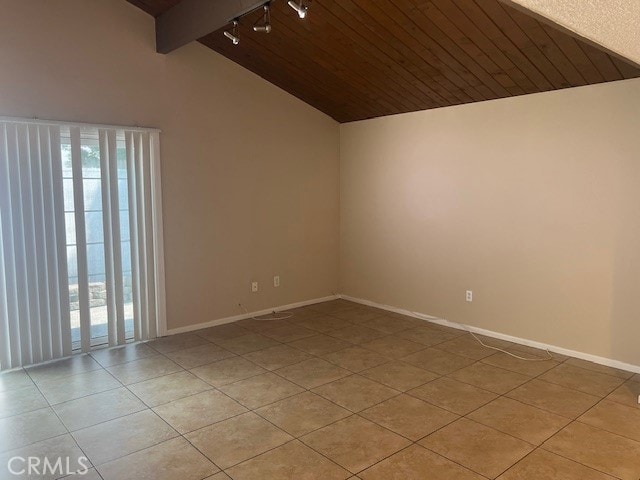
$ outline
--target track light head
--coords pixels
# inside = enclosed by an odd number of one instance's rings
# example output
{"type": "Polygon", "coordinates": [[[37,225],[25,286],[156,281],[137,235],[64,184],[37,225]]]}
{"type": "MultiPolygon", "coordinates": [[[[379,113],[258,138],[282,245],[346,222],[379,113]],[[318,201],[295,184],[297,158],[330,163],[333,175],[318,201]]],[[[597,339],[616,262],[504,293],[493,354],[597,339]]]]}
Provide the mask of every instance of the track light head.
{"type": "Polygon", "coordinates": [[[308,7],[302,3],[302,0],[300,4],[297,3],[293,0],[289,0],[288,3],[289,6],[296,11],[300,19],[304,19],[307,15],[308,7]]]}
{"type": "Polygon", "coordinates": [[[254,32],[265,33],[270,33],[272,29],[270,19],[270,7],[269,3],[264,5],[264,15],[261,23],[256,22],[253,27],[254,32]]]}
{"type": "Polygon", "coordinates": [[[224,31],[224,36],[231,40],[234,45],[238,45],[240,40],[237,36],[235,36],[231,33],[227,31],[224,31]]]}
{"type": "Polygon", "coordinates": [[[232,32],[226,31],[223,32],[224,36],[231,40],[233,44],[234,45],[238,45],[240,41],[240,39],[237,33],[238,22],[239,21],[235,20],[232,22],[233,26],[232,32]]]}

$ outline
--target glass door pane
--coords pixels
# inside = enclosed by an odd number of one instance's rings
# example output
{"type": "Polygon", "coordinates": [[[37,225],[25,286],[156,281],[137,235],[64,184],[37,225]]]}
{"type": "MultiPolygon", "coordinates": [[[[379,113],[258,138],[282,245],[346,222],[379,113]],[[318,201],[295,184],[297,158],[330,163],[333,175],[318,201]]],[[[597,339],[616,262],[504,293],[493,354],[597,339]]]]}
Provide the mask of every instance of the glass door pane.
{"type": "MultiPolygon", "coordinates": [[[[107,267],[107,257],[105,247],[104,219],[102,189],[102,176],[106,173],[101,170],[100,157],[100,143],[97,129],[82,129],[81,134],[81,155],[84,210],[83,214],[85,222],[91,345],[108,344],[109,318],[106,275],[107,267]]],[[[123,305],[125,325],[125,338],[132,339],[134,335],[131,250],[129,228],[129,209],[126,161],[126,150],[124,134],[120,132],[116,138],[117,160],[118,211],[114,212],[117,217],[113,221],[119,222],[121,242],[119,246],[114,245],[114,249],[120,248],[121,258],[123,305]]],[[[72,340],[75,349],[80,347],[80,316],[76,235],[75,226],[75,212],[70,138],[68,129],[62,133],[62,147],[63,180],[70,305],[72,340]]],[[[111,316],[115,322],[116,316],[115,310],[111,316]]]]}

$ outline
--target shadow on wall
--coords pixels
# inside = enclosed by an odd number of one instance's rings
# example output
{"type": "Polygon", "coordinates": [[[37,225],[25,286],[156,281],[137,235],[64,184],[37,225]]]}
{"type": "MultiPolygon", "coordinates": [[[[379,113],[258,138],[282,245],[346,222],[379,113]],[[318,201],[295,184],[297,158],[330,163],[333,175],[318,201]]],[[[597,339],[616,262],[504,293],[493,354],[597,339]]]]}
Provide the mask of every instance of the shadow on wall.
{"type": "MultiPolygon", "coordinates": [[[[616,231],[612,286],[611,325],[611,350],[615,357],[636,365],[640,365],[640,204],[636,202],[620,202],[620,207],[623,211],[621,217],[624,221],[620,222],[616,231]],[[629,339],[637,339],[634,343],[629,339]]],[[[637,192],[640,187],[640,159],[636,158],[625,160],[624,170],[627,174],[622,176],[620,188],[621,198],[630,198],[633,192],[637,192]]]]}

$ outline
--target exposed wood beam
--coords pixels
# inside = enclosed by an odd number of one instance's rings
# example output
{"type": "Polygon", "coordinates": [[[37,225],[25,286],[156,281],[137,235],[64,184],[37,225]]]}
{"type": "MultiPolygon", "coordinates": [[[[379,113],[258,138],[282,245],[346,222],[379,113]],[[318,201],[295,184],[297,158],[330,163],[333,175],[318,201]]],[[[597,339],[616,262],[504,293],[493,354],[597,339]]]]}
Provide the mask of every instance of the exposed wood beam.
{"type": "Polygon", "coordinates": [[[268,0],[184,0],[165,12],[156,19],[156,48],[157,52],[166,54],[186,44],[203,37],[210,33],[215,31],[224,26],[232,20],[253,10],[268,2],[268,0]]]}

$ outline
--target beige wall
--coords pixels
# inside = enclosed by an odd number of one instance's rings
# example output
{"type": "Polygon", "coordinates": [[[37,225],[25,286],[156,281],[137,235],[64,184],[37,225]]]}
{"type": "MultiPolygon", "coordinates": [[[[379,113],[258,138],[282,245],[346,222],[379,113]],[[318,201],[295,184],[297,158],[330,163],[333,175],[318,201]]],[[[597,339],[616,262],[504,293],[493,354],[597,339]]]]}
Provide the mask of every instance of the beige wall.
{"type": "Polygon", "coordinates": [[[121,0],[0,0],[0,115],[161,127],[168,317],[170,329],[237,314],[239,301],[252,310],[325,296],[338,289],[338,259],[343,293],[505,333],[640,365],[640,135],[640,79],[377,119],[340,126],[324,115],[195,42],[167,56],[154,54],[153,19],[121,0]],[[261,293],[250,294],[249,281],[261,281],[261,293]],[[271,276],[280,274],[283,286],[271,288],[271,276]],[[466,288],[474,290],[474,303],[463,301],[466,288]]]}
{"type": "Polygon", "coordinates": [[[326,296],[338,288],[338,124],[325,115],[196,42],[166,56],[154,53],[154,19],[122,0],[0,0],[0,115],[112,124],[150,126],[162,129],[161,142],[168,320],[169,329],[238,314],[238,301],[253,310],[326,296]],[[260,281],[262,291],[251,295],[249,285],[252,280],[260,281]],[[281,288],[273,288],[272,275],[281,275],[281,288]]]}
{"type": "Polygon", "coordinates": [[[640,79],[355,122],[341,125],[341,293],[423,313],[510,335],[640,365],[640,79]],[[474,302],[464,302],[466,289],[474,291],[474,302]]]}

